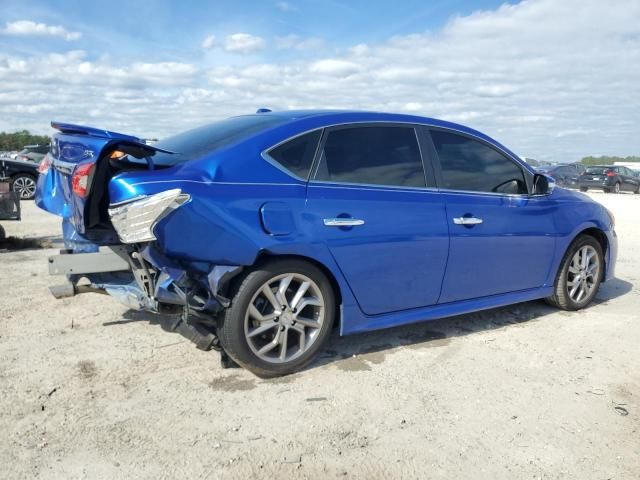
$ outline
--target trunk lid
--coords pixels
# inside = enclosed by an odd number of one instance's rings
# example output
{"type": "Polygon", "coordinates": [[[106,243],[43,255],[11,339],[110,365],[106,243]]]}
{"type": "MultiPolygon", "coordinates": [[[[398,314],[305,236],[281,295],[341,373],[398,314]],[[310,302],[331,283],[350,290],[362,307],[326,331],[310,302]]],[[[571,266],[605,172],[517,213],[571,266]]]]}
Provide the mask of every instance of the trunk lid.
{"type": "MultiPolygon", "coordinates": [[[[53,135],[50,151],[41,165],[40,174],[37,182],[36,203],[40,208],[63,218],[63,233],[66,241],[88,240],[100,244],[117,243],[117,237],[98,210],[102,209],[108,205],[107,183],[112,173],[108,156],[113,152],[120,151],[137,159],[146,159],[151,170],[154,166],[149,158],[157,152],[172,153],[146,144],[144,140],[137,137],[116,132],[80,125],[52,122],[50,126],[59,131],[53,135]]],[[[143,162],[138,168],[147,169],[143,162]]]]}

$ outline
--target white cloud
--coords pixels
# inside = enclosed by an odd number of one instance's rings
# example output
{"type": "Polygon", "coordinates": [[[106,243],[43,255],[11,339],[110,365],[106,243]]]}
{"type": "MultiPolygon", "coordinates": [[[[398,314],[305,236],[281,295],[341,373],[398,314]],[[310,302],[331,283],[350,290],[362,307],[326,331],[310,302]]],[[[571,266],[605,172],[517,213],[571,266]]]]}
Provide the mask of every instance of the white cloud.
{"type": "Polygon", "coordinates": [[[7,22],[5,27],[1,32],[8,35],[35,36],[33,35],[46,36],[51,36],[60,37],[68,41],[77,40],[81,38],[81,33],[66,30],[65,27],[49,25],[42,23],[38,23],[28,20],[20,20],[22,21],[7,22]]]}
{"type": "Polygon", "coordinates": [[[209,35],[203,40],[201,44],[201,48],[206,49],[211,49],[215,44],[215,36],[213,35],[209,35]]]}
{"type": "Polygon", "coordinates": [[[279,1],[275,3],[276,7],[283,12],[289,12],[296,11],[299,9],[298,8],[285,1],[279,1]]]}
{"type": "Polygon", "coordinates": [[[322,74],[339,76],[348,75],[357,72],[361,67],[355,62],[337,58],[330,58],[317,61],[313,63],[309,66],[309,71],[313,73],[320,73],[322,74]]]}
{"type": "MultiPolygon", "coordinates": [[[[0,53],[0,130],[27,128],[41,133],[51,119],[84,122],[148,137],[161,137],[216,118],[254,111],[259,105],[274,108],[350,108],[405,112],[462,122],[493,136],[522,156],[570,161],[595,152],[623,155],[640,154],[640,111],[637,107],[640,90],[640,1],[622,0],[608,4],[595,0],[533,0],[456,18],[439,31],[395,37],[379,43],[360,44],[322,58],[299,59],[273,63],[262,57],[235,57],[227,63],[217,58],[206,65],[183,62],[123,62],[107,58],[96,59],[82,50],[53,55],[11,56],[0,53]]],[[[264,40],[245,34],[216,43],[229,52],[227,42],[235,45],[237,53],[256,52],[265,46],[264,40]]],[[[285,37],[276,47],[295,48],[300,37],[285,37]]]]}
{"type": "Polygon", "coordinates": [[[232,53],[248,54],[256,52],[264,49],[266,43],[263,38],[246,33],[236,33],[225,37],[224,47],[225,51],[232,53]]]}

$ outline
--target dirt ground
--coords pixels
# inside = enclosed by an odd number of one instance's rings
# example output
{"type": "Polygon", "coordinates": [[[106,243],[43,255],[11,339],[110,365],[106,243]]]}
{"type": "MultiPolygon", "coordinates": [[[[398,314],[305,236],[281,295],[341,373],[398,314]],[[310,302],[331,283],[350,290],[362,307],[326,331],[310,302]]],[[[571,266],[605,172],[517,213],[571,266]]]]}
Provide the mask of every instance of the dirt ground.
{"type": "MultiPolygon", "coordinates": [[[[559,312],[538,301],[422,324],[344,338],[334,337],[321,359],[304,372],[281,379],[264,381],[241,369],[221,370],[216,352],[202,352],[177,334],[168,332],[162,318],[128,311],[108,296],[89,294],[56,301],[46,289],[57,280],[48,276],[46,259],[56,248],[0,252],[0,478],[239,478],[337,478],[640,479],[640,196],[591,194],[616,215],[620,246],[616,280],[603,285],[594,305],[577,313],[559,312]]],[[[53,241],[59,234],[58,220],[25,201],[22,222],[3,222],[8,235],[28,235],[53,241]]]]}

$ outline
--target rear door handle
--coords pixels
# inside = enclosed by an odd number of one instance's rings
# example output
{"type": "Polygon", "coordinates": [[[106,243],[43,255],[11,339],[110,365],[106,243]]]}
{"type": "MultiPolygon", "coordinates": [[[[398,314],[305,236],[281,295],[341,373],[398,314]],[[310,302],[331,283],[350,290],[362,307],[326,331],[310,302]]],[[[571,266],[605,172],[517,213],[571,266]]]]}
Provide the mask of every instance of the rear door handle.
{"type": "Polygon", "coordinates": [[[483,220],[479,218],[473,217],[455,217],[457,218],[453,218],[453,223],[457,225],[475,225],[482,224],[483,220]]]}
{"type": "Polygon", "coordinates": [[[361,219],[347,218],[324,218],[324,226],[339,227],[359,226],[365,224],[365,221],[361,219]]]}

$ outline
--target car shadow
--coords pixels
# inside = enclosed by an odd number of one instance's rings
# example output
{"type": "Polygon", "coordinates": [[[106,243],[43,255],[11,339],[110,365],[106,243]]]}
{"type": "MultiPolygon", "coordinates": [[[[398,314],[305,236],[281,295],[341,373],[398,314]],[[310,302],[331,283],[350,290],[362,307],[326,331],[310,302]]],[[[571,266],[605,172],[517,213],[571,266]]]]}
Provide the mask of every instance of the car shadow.
{"type": "Polygon", "coordinates": [[[53,248],[63,248],[65,244],[61,236],[29,236],[25,237],[9,236],[4,238],[0,239],[0,251],[5,252],[12,252],[16,251],[29,250],[53,248]]]}
{"type": "Polygon", "coordinates": [[[563,316],[579,315],[596,305],[605,305],[611,300],[629,293],[633,287],[632,283],[619,279],[614,279],[602,284],[592,304],[585,309],[577,312],[563,311],[551,306],[540,300],[527,302],[429,321],[342,337],[335,333],[326,350],[307,369],[317,368],[333,362],[342,370],[371,370],[371,364],[381,363],[387,354],[400,347],[417,348],[415,349],[438,347],[449,344],[452,338],[459,337],[501,328],[506,328],[536,321],[549,314],[558,313],[563,316]]]}
{"type": "MultiPolygon", "coordinates": [[[[633,287],[632,283],[619,279],[614,279],[602,284],[594,302],[584,310],[576,312],[561,311],[548,305],[543,300],[525,302],[487,310],[408,325],[341,337],[336,329],[326,348],[314,362],[304,369],[313,369],[334,363],[339,369],[347,371],[371,370],[371,365],[383,362],[386,355],[401,347],[406,347],[419,349],[446,346],[454,338],[497,329],[516,326],[536,321],[549,314],[558,313],[564,316],[579,315],[596,305],[606,305],[609,301],[629,293],[633,287]]],[[[175,329],[179,316],[175,315],[162,315],[132,310],[127,310],[122,319],[103,323],[103,326],[112,326],[144,321],[152,325],[159,325],[164,331],[179,334],[175,329]]],[[[294,381],[300,373],[265,381],[283,383],[294,381]]]]}

